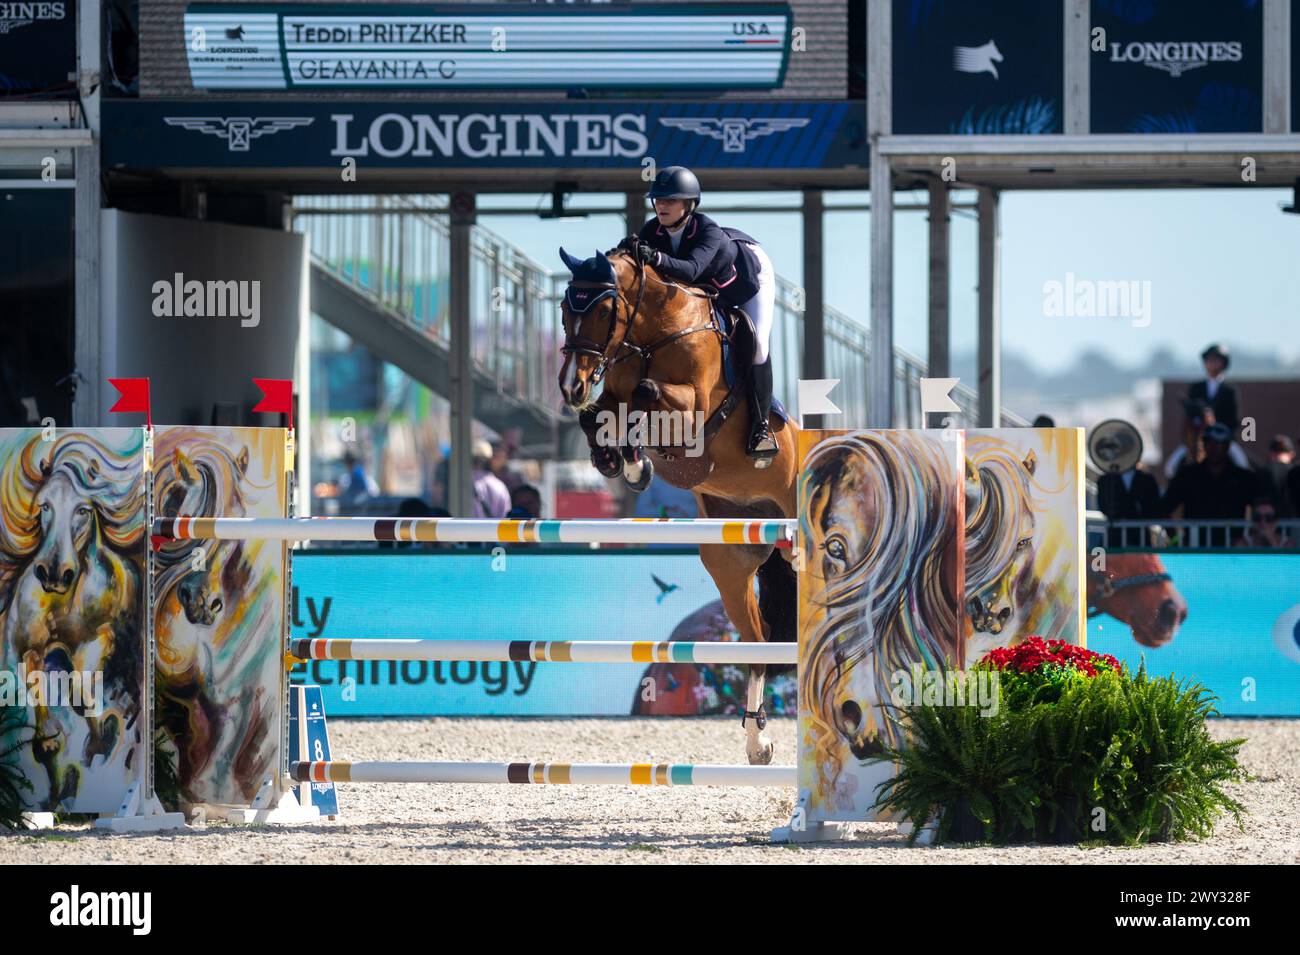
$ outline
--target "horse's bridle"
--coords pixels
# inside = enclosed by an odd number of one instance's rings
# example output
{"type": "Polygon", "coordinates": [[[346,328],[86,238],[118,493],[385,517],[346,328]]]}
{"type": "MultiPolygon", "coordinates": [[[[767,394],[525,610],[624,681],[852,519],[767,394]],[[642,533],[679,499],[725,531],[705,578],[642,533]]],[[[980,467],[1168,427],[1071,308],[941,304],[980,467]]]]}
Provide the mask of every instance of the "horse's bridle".
{"type": "MultiPolygon", "coordinates": [[[[1094,576],[1099,577],[1101,581],[1101,597],[1110,598],[1120,591],[1172,581],[1172,577],[1168,572],[1137,574],[1116,579],[1106,576],[1104,572],[1094,571],[1094,576]]],[[[1096,616],[1104,612],[1096,608],[1089,608],[1088,617],[1096,616]]]]}
{"type": "MultiPolygon", "coordinates": [[[[716,331],[721,337],[721,332],[711,320],[706,324],[678,331],[647,345],[641,345],[629,340],[633,325],[639,314],[648,278],[645,263],[638,259],[638,286],[635,302],[629,311],[619,342],[611,348],[618,325],[619,307],[624,301],[616,281],[606,282],[587,280],[571,280],[567,288],[601,290],[586,306],[590,309],[606,296],[612,295],[614,300],[611,307],[609,331],[603,344],[565,331],[565,340],[561,350],[564,355],[579,354],[597,358],[598,362],[590,380],[593,387],[600,384],[610,367],[630,358],[641,357],[642,363],[641,379],[647,377],[654,354],[663,348],[688,335],[703,331],[716,331]]],[[[717,294],[708,289],[694,290],[671,283],[662,283],[680,288],[689,294],[711,299],[717,294]]]]}

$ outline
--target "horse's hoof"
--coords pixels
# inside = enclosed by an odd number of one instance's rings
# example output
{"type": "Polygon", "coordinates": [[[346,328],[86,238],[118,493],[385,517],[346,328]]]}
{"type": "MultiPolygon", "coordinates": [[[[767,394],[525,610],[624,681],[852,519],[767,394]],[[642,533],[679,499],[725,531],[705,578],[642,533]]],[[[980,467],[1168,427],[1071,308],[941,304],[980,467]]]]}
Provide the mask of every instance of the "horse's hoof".
{"type": "Polygon", "coordinates": [[[641,459],[641,472],[639,478],[635,481],[627,479],[625,470],[624,479],[629,489],[636,493],[644,491],[650,485],[654,472],[654,468],[649,458],[643,455],[641,459]]]}
{"type": "Polygon", "coordinates": [[[774,753],[774,743],[767,739],[758,750],[750,750],[747,754],[750,765],[769,765],[772,761],[774,753]]]}

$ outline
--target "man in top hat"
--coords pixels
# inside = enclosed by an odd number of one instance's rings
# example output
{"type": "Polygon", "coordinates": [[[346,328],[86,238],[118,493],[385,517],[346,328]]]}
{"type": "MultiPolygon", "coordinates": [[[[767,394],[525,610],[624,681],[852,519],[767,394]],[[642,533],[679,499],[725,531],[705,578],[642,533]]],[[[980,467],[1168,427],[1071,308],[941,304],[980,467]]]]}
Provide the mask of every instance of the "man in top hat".
{"type": "Polygon", "coordinates": [[[1224,380],[1230,361],[1228,350],[1217,343],[1209,346],[1201,353],[1206,375],[1205,380],[1192,383],[1187,398],[1193,402],[1204,402],[1213,410],[1216,421],[1235,432],[1239,422],[1236,390],[1224,380]]]}

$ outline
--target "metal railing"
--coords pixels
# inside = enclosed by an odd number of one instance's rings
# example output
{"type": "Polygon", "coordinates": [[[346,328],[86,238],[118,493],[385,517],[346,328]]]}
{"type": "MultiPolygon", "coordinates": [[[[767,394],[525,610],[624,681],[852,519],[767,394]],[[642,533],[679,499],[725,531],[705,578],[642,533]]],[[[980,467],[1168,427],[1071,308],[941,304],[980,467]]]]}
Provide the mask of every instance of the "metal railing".
{"type": "MultiPolygon", "coordinates": [[[[434,342],[449,344],[449,213],[443,196],[301,196],[294,201],[294,227],[309,237],[313,263],[369,298],[379,307],[409,323],[434,342]]],[[[472,355],[478,369],[490,375],[498,388],[555,415],[562,405],[557,383],[562,333],[556,316],[567,273],[553,273],[484,225],[472,227],[472,355]]],[[[869,331],[840,311],[825,307],[826,376],[841,380],[832,397],[845,414],[833,420],[834,427],[862,427],[868,423],[869,331]]],[[[775,393],[792,411],[801,365],[804,326],[796,285],[780,277],[772,339],[775,393]]],[[[895,427],[920,427],[919,379],[927,374],[925,362],[901,349],[894,349],[895,427]]],[[[958,425],[975,423],[977,401],[975,391],[960,384],[952,396],[961,409],[958,425]]],[[[1003,425],[1022,426],[1027,421],[1003,410],[1003,425]]]]}
{"type": "Polygon", "coordinates": [[[1109,520],[1090,517],[1088,521],[1089,545],[1113,548],[1151,550],[1187,550],[1220,548],[1293,549],[1300,546],[1300,519],[1281,520],[1272,524],[1272,538],[1264,536],[1260,526],[1249,520],[1187,520],[1177,519],[1127,520],[1109,520]]]}

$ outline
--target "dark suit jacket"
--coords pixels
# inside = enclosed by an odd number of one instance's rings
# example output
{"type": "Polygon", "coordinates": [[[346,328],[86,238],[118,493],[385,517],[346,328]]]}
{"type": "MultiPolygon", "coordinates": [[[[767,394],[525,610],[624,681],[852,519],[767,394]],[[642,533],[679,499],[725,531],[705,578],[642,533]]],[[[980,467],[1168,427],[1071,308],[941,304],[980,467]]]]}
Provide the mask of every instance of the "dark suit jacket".
{"type": "Polygon", "coordinates": [[[1104,473],[1097,483],[1098,507],[1111,520],[1152,519],[1160,516],[1160,491],[1155,478],[1147,472],[1136,470],[1130,488],[1125,488],[1120,474],[1104,473]]]}
{"type": "Polygon", "coordinates": [[[1192,384],[1189,389],[1188,396],[1191,400],[1204,402],[1210,405],[1214,412],[1217,421],[1226,425],[1235,431],[1239,423],[1236,392],[1234,388],[1225,382],[1221,383],[1212,402],[1208,397],[1207,381],[1202,380],[1192,384]]]}
{"type": "Polygon", "coordinates": [[[757,261],[744,243],[754,243],[753,239],[739,230],[723,228],[710,218],[697,212],[692,214],[675,253],[668,232],[653,217],[640,229],[639,238],[659,251],[661,255],[658,268],[670,277],[686,283],[710,285],[717,289],[720,300],[732,305],[743,305],[757,294],[757,261]]]}

